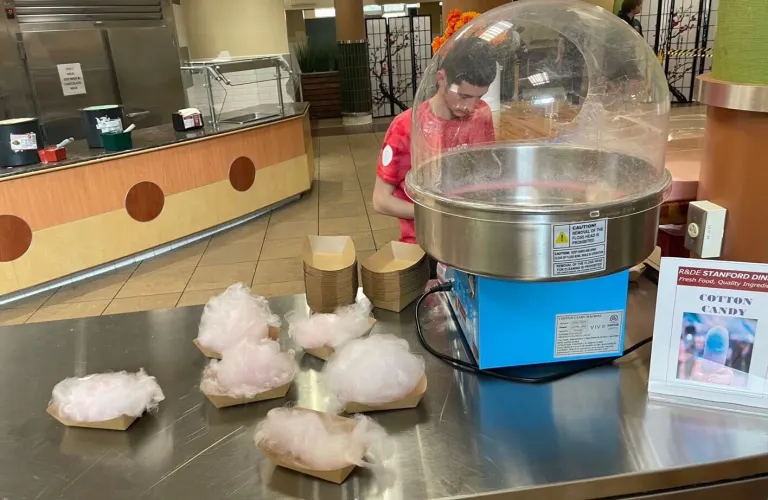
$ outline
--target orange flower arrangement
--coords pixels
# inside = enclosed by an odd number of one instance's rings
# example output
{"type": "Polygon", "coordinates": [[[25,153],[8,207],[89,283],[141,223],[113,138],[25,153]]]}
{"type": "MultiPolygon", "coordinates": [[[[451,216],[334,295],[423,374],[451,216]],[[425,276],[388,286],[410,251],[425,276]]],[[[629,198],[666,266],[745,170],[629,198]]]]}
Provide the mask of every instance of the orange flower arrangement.
{"type": "Polygon", "coordinates": [[[446,28],[443,35],[433,39],[432,44],[433,52],[437,52],[442,45],[457,31],[474,19],[480,15],[478,12],[471,11],[462,13],[459,9],[454,9],[449,12],[446,22],[446,28]]]}

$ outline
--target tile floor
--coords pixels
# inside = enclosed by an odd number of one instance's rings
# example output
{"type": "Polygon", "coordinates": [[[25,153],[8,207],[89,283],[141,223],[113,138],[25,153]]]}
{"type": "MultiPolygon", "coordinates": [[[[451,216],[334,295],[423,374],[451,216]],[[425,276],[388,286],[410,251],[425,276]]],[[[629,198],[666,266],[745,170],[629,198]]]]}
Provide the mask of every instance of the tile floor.
{"type": "Polygon", "coordinates": [[[361,259],[399,236],[398,220],[373,213],[370,201],[376,174],[375,170],[383,132],[315,137],[316,179],[312,189],[299,200],[248,223],[208,239],[116,272],[0,307],[0,325],[39,322],[203,304],[211,297],[237,281],[251,285],[254,292],[266,296],[276,296],[304,292],[301,255],[304,236],[311,234],[352,236],[361,259]]]}

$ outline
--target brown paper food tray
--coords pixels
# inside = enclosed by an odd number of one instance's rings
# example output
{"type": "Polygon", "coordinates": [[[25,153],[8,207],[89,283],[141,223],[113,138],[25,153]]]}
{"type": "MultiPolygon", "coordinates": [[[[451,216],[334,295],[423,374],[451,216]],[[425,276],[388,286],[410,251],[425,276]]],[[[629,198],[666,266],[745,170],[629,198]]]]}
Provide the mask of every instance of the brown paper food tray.
{"type": "Polygon", "coordinates": [[[339,278],[350,276],[356,272],[356,260],[351,263],[348,263],[342,268],[330,270],[321,270],[313,267],[305,261],[303,264],[303,269],[306,275],[310,276],[316,279],[322,279],[330,282],[339,278]]]}
{"type": "Polygon", "coordinates": [[[356,298],[356,294],[351,293],[347,295],[339,297],[318,297],[311,294],[307,294],[306,298],[309,308],[315,313],[333,313],[337,308],[354,304],[356,298]]]}
{"type": "Polygon", "coordinates": [[[349,402],[345,407],[345,412],[349,414],[389,410],[408,409],[415,408],[421,400],[427,389],[427,378],[424,374],[417,384],[413,391],[400,400],[379,405],[369,405],[361,403],[349,402]]]}
{"type": "MultiPolygon", "coordinates": [[[[326,361],[334,354],[335,350],[333,347],[328,346],[324,346],[319,348],[305,349],[305,352],[324,361],[326,361]]],[[[361,337],[367,335],[372,330],[375,325],[377,321],[376,319],[371,317],[369,321],[370,326],[366,331],[361,337]]]]}
{"type": "Polygon", "coordinates": [[[643,263],[651,267],[657,271],[660,269],[661,252],[661,248],[657,246],[652,253],[643,263]]]}
{"type": "Polygon", "coordinates": [[[429,275],[426,269],[418,278],[406,283],[398,284],[390,284],[383,282],[375,277],[363,277],[363,289],[366,296],[372,297],[376,297],[384,299],[389,298],[396,298],[410,292],[417,290],[423,290],[428,280],[429,275]]]}
{"type": "Polygon", "coordinates": [[[417,245],[398,242],[390,242],[374,254],[361,262],[363,269],[377,274],[402,272],[418,264],[425,256],[424,251],[417,245]]]}
{"type": "Polygon", "coordinates": [[[339,271],[350,267],[356,262],[356,252],[352,238],[348,236],[318,236],[310,235],[305,239],[302,255],[305,266],[305,273],[307,267],[321,272],[326,271],[339,271]]]}
{"type": "Polygon", "coordinates": [[[413,302],[425,292],[423,287],[398,297],[397,299],[387,300],[383,300],[366,295],[369,299],[374,307],[394,312],[400,312],[413,302]]]}
{"type": "Polygon", "coordinates": [[[97,422],[79,422],[68,419],[59,415],[58,406],[54,403],[49,405],[46,412],[67,427],[76,427],[120,431],[125,431],[138,418],[125,415],[109,420],[97,422]]]}
{"type": "Polygon", "coordinates": [[[640,278],[644,272],[646,268],[645,264],[641,263],[631,268],[629,274],[629,282],[635,282],[640,278]]]}
{"type": "MultiPolygon", "coordinates": [[[[221,354],[203,347],[196,338],[193,340],[193,344],[208,358],[217,359],[221,359],[221,354]]],[[[280,327],[275,327],[270,325],[268,328],[268,337],[272,340],[276,341],[279,339],[280,327]]]]}
{"type": "MultiPolygon", "coordinates": [[[[297,464],[292,460],[277,455],[260,445],[258,447],[271,462],[278,466],[327,481],[338,484],[343,483],[356,466],[351,464],[343,468],[325,471],[307,469],[297,464]]],[[[303,408],[295,408],[295,410],[318,413],[322,417],[327,420],[338,422],[345,427],[351,432],[358,423],[353,419],[303,408]]]]}
{"type": "Polygon", "coordinates": [[[211,394],[203,392],[203,393],[216,408],[222,408],[239,405],[247,404],[255,402],[281,398],[285,397],[289,390],[293,382],[292,381],[284,385],[258,394],[250,398],[240,397],[232,397],[221,395],[211,394]]]}

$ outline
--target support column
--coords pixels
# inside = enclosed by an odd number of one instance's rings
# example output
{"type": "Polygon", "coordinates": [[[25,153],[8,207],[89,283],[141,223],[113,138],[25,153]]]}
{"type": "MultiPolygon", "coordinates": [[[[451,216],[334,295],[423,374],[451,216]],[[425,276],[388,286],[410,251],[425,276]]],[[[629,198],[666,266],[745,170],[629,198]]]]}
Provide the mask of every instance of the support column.
{"type": "Polygon", "coordinates": [[[184,0],[180,7],[186,24],[186,31],[191,59],[206,59],[216,57],[220,52],[227,51],[232,57],[274,54],[285,54],[289,52],[286,30],[285,6],[283,0],[227,0],[225,9],[219,0],[184,0]]]}
{"type": "Polygon", "coordinates": [[[441,36],[443,31],[441,19],[442,8],[438,2],[421,2],[418,11],[418,15],[429,15],[431,24],[432,37],[441,36]]]}
{"type": "Polygon", "coordinates": [[[334,0],[336,16],[336,31],[339,54],[339,66],[341,85],[342,113],[344,125],[357,125],[372,123],[372,101],[368,60],[368,51],[365,34],[365,26],[363,10],[363,0],[334,0]]]}
{"type": "Polygon", "coordinates": [[[451,10],[458,9],[464,12],[473,11],[482,13],[504,4],[509,3],[510,0],[442,0],[442,14],[443,24],[445,23],[448,14],[451,10]]]}
{"type": "Polygon", "coordinates": [[[765,218],[768,213],[764,203],[768,174],[764,161],[768,134],[768,67],[765,63],[765,55],[768,51],[768,11],[763,0],[721,0],[718,12],[718,28],[713,61],[713,72],[699,77],[697,83],[697,100],[708,106],[704,143],[704,152],[698,188],[698,199],[711,201],[728,209],[721,260],[768,263],[768,231],[763,230],[765,218]]]}

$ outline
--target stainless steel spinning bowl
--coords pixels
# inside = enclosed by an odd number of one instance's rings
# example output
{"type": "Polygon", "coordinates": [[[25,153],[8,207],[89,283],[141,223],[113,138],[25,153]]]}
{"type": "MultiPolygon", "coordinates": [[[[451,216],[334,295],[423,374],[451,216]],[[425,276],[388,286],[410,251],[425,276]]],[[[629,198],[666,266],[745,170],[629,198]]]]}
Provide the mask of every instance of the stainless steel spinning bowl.
{"type": "Polygon", "coordinates": [[[672,180],[668,171],[661,173],[644,160],[626,155],[567,145],[519,145],[501,147],[497,146],[450,153],[415,167],[406,178],[406,190],[415,203],[416,234],[419,244],[438,261],[473,274],[518,280],[547,281],[590,278],[613,273],[633,266],[648,256],[655,248],[660,206],[672,180]],[[604,220],[606,229],[605,270],[561,277],[553,272],[554,226],[604,220]]]}

